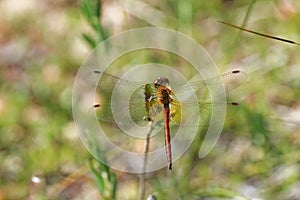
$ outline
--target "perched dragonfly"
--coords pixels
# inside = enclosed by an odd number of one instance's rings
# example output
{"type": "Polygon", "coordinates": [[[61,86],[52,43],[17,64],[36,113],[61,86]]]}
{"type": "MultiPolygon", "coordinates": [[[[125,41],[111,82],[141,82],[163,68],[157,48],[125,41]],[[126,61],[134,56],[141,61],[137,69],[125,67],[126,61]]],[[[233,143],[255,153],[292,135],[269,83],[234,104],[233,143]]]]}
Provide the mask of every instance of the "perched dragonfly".
{"type": "MultiPolygon", "coordinates": [[[[146,122],[155,122],[157,115],[162,114],[165,137],[165,145],[168,162],[168,168],[172,170],[172,155],[171,146],[170,121],[174,124],[181,124],[183,108],[186,105],[193,107],[197,107],[201,113],[207,111],[210,103],[208,101],[210,97],[203,97],[208,91],[207,84],[214,86],[222,81],[224,84],[226,94],[246,81],[247,77],[245,73],[239,70],[233,70],[222,75],[205,81],[195,81],[183,86],[176,90],[171,90],[169,78],[159,77],[152,83],[147,83],[145,84],[120,78],[114,75],[99,71],[94,71],[95,74],[101,75],[99,87],[101,92],[105,95],[107,87],[117,84],[123,85],[127,88],[134,87],[134,91],[130,98],[128,110],[129,108],[130,118],[137,124],[150,124],[146,122]],[[196,95],[192,97],[188,94],[192,92],[196,95]]],[[[109,103],[98,103],[93,106],[101,110],[97,112],[99,121],[109,122],[114,121],[114,123],[126,125],[129,118],[119,119],[115,120],[109,103]]],[[[239,104],[232,102],[225,105],[221,104],[216,106],[236,106],[239,104]]]]}

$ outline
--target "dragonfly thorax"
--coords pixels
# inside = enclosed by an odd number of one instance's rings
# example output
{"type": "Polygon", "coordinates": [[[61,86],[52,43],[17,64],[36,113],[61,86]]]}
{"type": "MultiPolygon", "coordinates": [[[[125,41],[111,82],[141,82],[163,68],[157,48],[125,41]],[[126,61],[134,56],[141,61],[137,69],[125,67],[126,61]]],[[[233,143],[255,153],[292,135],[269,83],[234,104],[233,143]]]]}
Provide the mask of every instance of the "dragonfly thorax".
{"type": "Polygon", "coordinates": [[[165,107],[169,107],[169,105],[172,101],[173,100],[172,97],[172,90],[168,87],[164,86],[160,86],[158,89],[158,95],[157,93],[159,103],[165,107]]]}
{"type": "Polygon", "coordinates": [[[165,107],[169,107],[169,105],[172,101],[172,95],[171,97],[172,91],[169,85],[170,85],[168,78],[158,77],[154,82],[154,86],[158,91],[157,90],[157,95],[159,103],[165,107]]]}

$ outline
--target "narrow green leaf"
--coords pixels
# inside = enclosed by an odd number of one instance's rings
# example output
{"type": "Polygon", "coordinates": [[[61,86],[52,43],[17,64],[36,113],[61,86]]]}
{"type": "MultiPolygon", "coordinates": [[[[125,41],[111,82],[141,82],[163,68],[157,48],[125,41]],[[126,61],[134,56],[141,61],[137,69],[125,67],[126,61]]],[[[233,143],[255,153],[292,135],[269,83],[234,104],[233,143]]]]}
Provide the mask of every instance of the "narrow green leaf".
{"type": "Polygon", "coordinates": [[[92,16],[93,18],[93,13],[91,8],[92,8],[90,1],[91,0],[84,0],[82,4],[82,12],[86,18],[88,22],[91,21],[92,16]]]}
{"type": "Polygon", "coordinates": [[[95,10],[96,12],[95,13],[98,19],[100,19],[101,15],[101,0],[96,0],[95,5],[95,10]]]}
{"type": "Polygon", "coordinates": [[[96,46],[96,41],[90,36],[84,33],[83,32],[82,36],[87,43],[93,48],[97,47],[96,46]]]}
{"type": "Polygon", "coordinates": [[[116,195],[117,185],[117,177],[113,172],[111,175],[111,184],[112,188],[111,195],[113,199],[116,199],[116,195]]]}
{"type": "Polygon", "coordinates": [[[94,167],[91,160],[90,162],[89,160],[89,167],[94,176],[95,180],[101,194],[103,194],[105,191],[105,186],[104,181],[101,175],[94,167]]]}

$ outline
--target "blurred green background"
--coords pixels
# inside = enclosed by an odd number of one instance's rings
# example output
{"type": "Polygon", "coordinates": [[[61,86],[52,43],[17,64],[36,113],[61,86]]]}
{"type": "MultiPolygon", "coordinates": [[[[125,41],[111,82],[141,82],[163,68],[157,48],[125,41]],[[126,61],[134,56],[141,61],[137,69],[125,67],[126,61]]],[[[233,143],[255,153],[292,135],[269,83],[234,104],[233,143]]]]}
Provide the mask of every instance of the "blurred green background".
{"type": "Polygon", "coordinates": [[[117,33],[137,27],[156,26],[175,29],[190,36],[203,45],[222,72],[238,68],[246,72],[249,80],[229,97],[241,104],[240,115],[228,121],[216,146],[206,158],[199,159],[197,155],[202,137],[196,141],[183,157],[174,163],[174,168],[171,173],[163,169],[147,176],[145,187],[145,195],[154,194],[160,199],[300,199],[300,166],[299,162],[300,150],[300,86],[299,47],[249,34],[218,23],[217,19],[240,25],[245,24],[247,28],[300,42],[300,2],[291,0],[259,0],[255,1],[235,0],[214,0],[210,1],[184,0],[145,1],[135,0],[104,1],[88,0],[77,1],[63,0],[50,1],[26,0],[1,0],[0,5],[0,145],[0,199],[137,199],[139,195],[139,175],[128,174],[111,170],[92,159],[80,142],[72,118],[72,91],[76,73],[84,59],[97,43],[117,33]]]}

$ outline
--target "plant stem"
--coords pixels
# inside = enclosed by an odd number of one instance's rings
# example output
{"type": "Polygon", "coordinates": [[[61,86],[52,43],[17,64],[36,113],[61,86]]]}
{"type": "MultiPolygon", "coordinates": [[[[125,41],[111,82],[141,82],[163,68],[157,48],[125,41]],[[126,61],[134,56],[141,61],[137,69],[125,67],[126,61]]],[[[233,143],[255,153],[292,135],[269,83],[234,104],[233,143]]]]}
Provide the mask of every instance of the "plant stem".
{"type": "Polygon", "coordinates": [[[139,187],[139,200],[143,200],[145,197],[145,178],[147,167],[148,159],[148,155],[150,143],[150,137],[153,130],[152,122],[149,123],[151,123],[151,127],[148,133],[147,132],[146,144],[144,154],[143,166],[141,176],[140,174],[139,187]]]}

